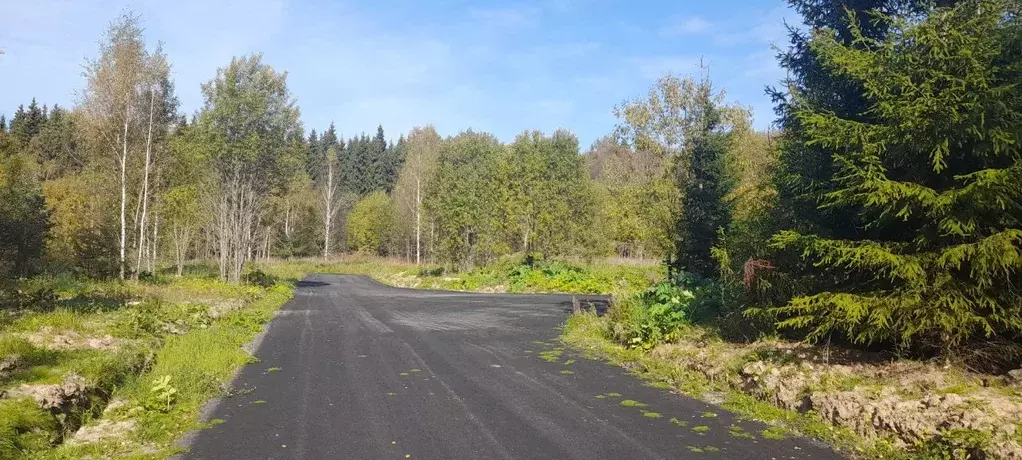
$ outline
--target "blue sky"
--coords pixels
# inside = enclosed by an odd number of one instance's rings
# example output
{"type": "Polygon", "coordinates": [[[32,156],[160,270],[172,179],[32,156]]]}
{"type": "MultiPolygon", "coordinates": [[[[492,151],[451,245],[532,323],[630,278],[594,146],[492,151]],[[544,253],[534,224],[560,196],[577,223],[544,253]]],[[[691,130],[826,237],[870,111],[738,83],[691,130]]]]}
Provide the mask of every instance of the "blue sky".
{"type": "Polygon", "coordinates": [[[578,134],[583,148],[614,128],[613,106],[643,94],[660,74],[696,74],[701,57],[708,63],[714,84],[725,89],[730,101],[753,107],[756,127],[765,128],[775,118],[763,86],[776,83],[784,74],[777,66],[771,44],[785,45],[784,20],[796,24],[799,18],[780,1],[722,0],[711,2],[576,0],[541,0],[523,3],[474,1],[180,0],[164,1],[83,0],[0,0],[0,74],[0,112],[9,114],[35,96],[41,103],[71,105],[83,83],[81,63],[97,53],[97,44],[109,22],[127,8],[142,15],[148,43],[165,42],[183,111],[190,113],[201,105],[200,83],[208,81],[232,56],[258,52],[276,69],[289,71],[288,83],[301,108],[306,129],[320,130],[333,120],[344,136],[373,131],[381,122],[390,137],[430,122],[445,136],[469,128],[488,131],[509,142],[520,130],[568,128],[578,134]]]}

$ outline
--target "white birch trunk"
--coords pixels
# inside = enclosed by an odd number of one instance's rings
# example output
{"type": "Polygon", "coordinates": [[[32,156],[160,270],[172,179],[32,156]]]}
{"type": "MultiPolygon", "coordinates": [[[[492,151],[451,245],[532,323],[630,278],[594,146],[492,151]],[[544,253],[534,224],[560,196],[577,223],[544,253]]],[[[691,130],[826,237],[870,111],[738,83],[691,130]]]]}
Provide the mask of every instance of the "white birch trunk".
{"type": "Polygon", "coordinates": [[[136,268],[134,278],[137,278],[142,265],[142,259],[145,248],[146,219],[148,210],[149,178],[151,159],[151,151],[153,120],[155,104],[155,91],[151,91],[151,99],[146,146],[146,153],[144,167],[144,172],[141,198],[142,206],[139,228],[138,249],[136,268]]]}

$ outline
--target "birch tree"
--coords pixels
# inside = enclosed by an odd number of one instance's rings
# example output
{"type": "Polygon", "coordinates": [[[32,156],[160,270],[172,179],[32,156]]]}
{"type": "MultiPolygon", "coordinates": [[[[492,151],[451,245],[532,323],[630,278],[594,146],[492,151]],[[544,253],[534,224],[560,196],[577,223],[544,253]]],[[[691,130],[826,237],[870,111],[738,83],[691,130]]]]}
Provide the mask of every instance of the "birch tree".
{"type": "Polygon", "coordinates": [[[336,167],[339,157],[337,149],[332,146],[327,149],[325,162],[326,172],[323,182],[323,188],[321,194],[324,206],[324,230],[323,259],[329,258],[331,251],[331,236],[333,228],[332,224],[335,216],[339,208],[338,203],[340,192],[339,168],[336,167]]]}
{"type": "Polygon", "coordinates": [[[145,65],[145,81],[140,92],[141,100],[147,101],[147,119],[143,176],[140,193],[141,213],[138,225],[137,254],[134,274],[136,278],[142,269],[143,255],[148,257],[150,271],[153,267],[154,263],[157,232],[158,228],[156,219],[148,223],[150,198],[152,194],[150,177],[155,165],[154,151],[160,149],[154,144],[163,144],[167,139],[167,131],[176,109],[176,101],[173,95],[173,89],[169,79],[169,66],[160,44],[152,55],[147,57],[145,65]],[[151,237],[147,239],[147,231],[151,231],[151,237]],[[147,223],[153,225],[151,229],[147,228],[147,223]]]}
{"type": "Polygon", "coordinates": [[[126,210],[128,182],[129,154],[137,148],[139,140],[137,135],[139,120],[136,99],[138,89],[145,79],[146,50],[138,17],[130,13],[126,13],[113,22],[108,29],[105,41],[101,42],[99,56],[85,63],[86,87],[80,96],[82,109],[86,115],[84,119],[85,127],[93,148],[99,153],[112,158],[119,181],[119,232],[118,251],[119,277],[124,280],[126,264],[127,232],[126,210]]]}
{"type": "Polygon", "coordinates": [[[442,140],[432,125],[413,128],[404,144],[406,151],[405,162],[399,176],[394,193],[400,214],[410,216],[414,226],[415,257],[416,265],[421,264],[422,256],[423,203],[425,198],[425,192],[429,187],[436,173],[437,158],[442,140]]]}
{"type": "Polygon", "coordinates": [[[207,189],[207,211],[214,221],[212,230],[217,244],[221,279],[240,282],[244,262],[251,256],[253,239],[259,213],[276,182],[283,177],[282,171],[287,165],[287,159],[303,149],[299,109],[286,84],[287,73],[279,73],[263,62],[260,54],[232,59],[227,67],[218,69],[216,78],[202,86],[205,102],[199,118],[204,154],[212,179],[207,189]]]}

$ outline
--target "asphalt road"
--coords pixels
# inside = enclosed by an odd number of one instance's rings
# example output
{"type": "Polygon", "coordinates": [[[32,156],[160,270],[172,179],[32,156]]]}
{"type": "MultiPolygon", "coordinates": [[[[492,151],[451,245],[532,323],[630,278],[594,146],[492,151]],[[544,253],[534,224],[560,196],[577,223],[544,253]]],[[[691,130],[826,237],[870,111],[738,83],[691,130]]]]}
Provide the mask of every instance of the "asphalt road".
{"type": "Polygon", "coordinates": [[[208,417],[224,421],[191,437],[186,459],[710,459],[816,459],[839,458],[832,450],[804,438],[767,439],[760,432],[767,426],[738,420],[718,407],[651,387],[617,367],[580,357],[556,343],[557,330],[571,310],[571,296],[475,294],[390,288],[360,276],[314,275],[301,282],[295,296],[272,322],[256,353],[260,362],[245,366],[234,383],[235,395],[221,400],[208,417]]]}

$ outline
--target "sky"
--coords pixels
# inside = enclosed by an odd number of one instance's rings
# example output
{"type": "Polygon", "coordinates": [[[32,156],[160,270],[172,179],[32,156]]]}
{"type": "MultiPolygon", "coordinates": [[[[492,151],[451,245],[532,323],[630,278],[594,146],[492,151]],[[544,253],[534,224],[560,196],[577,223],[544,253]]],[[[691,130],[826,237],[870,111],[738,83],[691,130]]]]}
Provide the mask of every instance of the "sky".
{"type": "Polygon", "coordinates": [[[729,101],[753,108],[756,128],[764,129],[774,121],[772,106],[763,89],[785,76],[776,63],[774,46],[786,46],[785,22],[798,25],[800,18],[781,1],[721,0],[710,2],[578,0],[538,0],[527,2],[438,0],[433,1],[225,0],[128,1],[122,0],[0,0],[0,112],[9,115],[35,97],[40,104],[72,106],[85,81],[81,75],[83,61],[98,54],[98,44],[110,22],[129,9],[141,15],[148,44],[164,43],[183,112],[190,114],[202,106],[200,84],[208,81],[235,56],[263,52],[264,62],[288,74],[288,86],[298,101],[305,129],[321,131],[332,121],[343,137],[374,131],[382,123],[389,139],[416,126],[432,123],[442,135],[453,135],[467,128],[490,132],[506,142],[522,131],[568,129],[576,133],[583,148],[614,129],[613,106],[645,94],[658,77],[666,73],[698,74],[700,61],[706,63],[715,86],[724,89],[729,101]]]}

